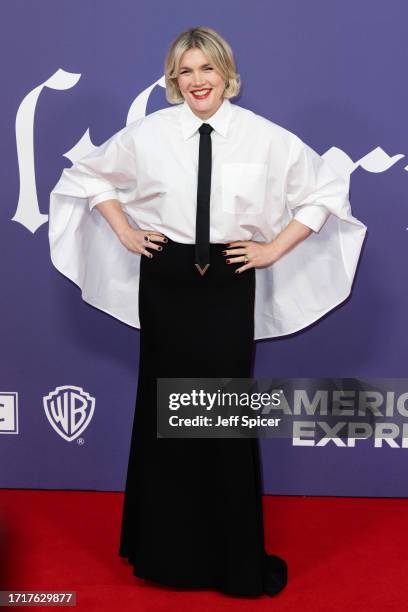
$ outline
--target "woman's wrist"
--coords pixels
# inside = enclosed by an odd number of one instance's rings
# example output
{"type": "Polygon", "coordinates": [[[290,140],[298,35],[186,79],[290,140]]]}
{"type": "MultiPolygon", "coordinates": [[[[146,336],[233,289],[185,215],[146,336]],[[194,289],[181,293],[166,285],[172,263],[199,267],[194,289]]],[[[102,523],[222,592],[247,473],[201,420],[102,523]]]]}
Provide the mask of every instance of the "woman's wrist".
{"type": "Polygon", "coordinates": [[[275,239],[265,245],[267,246],[268,254],[268,259],[270,260],[271,264],[275,263],[280,257],[279,251],[277,247],[275,239]]]}
{"type": "Polygon", "coordinates": [[[298,244],[307,238],[314,231],[310,228],[294,219],[267,245],[268,249],[268,254],[270,257],[273,264],[284,255],[293,249],[298,244]]]}
{"type": "Polygon", "coordinates": [[[129,224],[127,220],[124,221],[124,222],[120,224],[115,228],[115,232],[120,241],[123,242],[123,241],[132,229],[131,225],[129,224]]]}

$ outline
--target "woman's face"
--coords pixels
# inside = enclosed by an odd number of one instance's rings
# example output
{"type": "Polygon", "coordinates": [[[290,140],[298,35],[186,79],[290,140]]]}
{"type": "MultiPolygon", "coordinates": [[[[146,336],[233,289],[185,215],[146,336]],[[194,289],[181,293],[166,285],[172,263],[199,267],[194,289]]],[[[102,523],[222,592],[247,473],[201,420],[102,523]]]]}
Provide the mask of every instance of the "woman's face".
{"type": "Polygon", "coordinates": [[[200,118],[205,120],[215,113],[222,103],[223,99],[222,97],[225,87],[224,77],[218,72],[205,54],[199,48],[193,48],[184,52],[181,58],[177,80],[182,95],[193,112],[200,118]]]}

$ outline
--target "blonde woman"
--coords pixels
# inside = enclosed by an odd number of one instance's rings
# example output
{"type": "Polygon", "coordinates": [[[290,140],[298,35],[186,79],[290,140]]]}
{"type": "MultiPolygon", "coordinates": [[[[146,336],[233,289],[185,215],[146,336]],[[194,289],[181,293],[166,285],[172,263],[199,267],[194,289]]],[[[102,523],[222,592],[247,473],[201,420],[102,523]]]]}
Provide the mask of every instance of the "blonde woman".
{"type": "Polygon", "coordinates": [[[59,270],[80,286],[84,300],[140,330],[140,357],[137,396],[123,510],[119,554],[130,561],[134,575],[163,585],[197,589],[212,589],[236,596],[275,595],[287,582],[287,562],[264,549],[262,489],[258,440],[246,438],[158,438],[156,418],[156,378],[251,377],[255,339],[280,336],[302,329],[325,314],[349,295],[366,227],[351,215],[347,185],[320,156],[293,134],[269,120],[230,101],[239,94],[240,80],[230,45],[210,27],[197,27],[182,32],[171,44],[165,60],[166,97],[170,105],[130,124],[64,172],[51,195],[49,235],[52,261],[59,270]]]}

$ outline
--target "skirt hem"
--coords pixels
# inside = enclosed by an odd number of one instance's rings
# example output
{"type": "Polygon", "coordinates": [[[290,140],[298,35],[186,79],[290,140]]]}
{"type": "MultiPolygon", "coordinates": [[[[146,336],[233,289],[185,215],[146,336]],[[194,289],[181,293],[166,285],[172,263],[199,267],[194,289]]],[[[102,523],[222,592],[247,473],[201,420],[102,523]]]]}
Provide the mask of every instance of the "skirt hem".
{"type": "Polygon", "coordinates": [[[230,596],[243,597],[259,597],[263,595],[274,596],[284,589],[287,583],[287,565],[285,561],[279,557],[275,555],[265,553],[265,569],[262,588],[249,592],[244,592],[225,586],[220,582],[215,579],[211,582],[195,583],[187,581],[182,582],[166,578],[154,573],[147,573],[137,570],[135,566],[130,553],[119,551],[118,555],[127,560],[129,564],[133,565],[133,575],[140,579],[146,580],[155,584],[179,590],[208,590],[217,591],[230,596]]]}

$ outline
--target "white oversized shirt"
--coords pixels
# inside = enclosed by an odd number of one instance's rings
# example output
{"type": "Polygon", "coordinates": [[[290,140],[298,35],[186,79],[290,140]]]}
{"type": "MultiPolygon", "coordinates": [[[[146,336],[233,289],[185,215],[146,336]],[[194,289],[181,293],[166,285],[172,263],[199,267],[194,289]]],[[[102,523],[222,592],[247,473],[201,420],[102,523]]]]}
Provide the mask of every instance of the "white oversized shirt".
{"type": "MultiPolygon", "coordinates": [[[[287,335],[308,326],[347,298],[350,292],[366,229],[365,225],[352,216],[348,195],[348,184],[334,170],[330,164],[288,130],[251,111],[224,99],[216,113],[206,120],[212,127],[212,164],[210,214],[210,243],[225,243],[236,240],[272,241],[293,217],[315,231],[272,266],[256,269],[255,339],[287,335]]],[[[157,230],[177,242],[194,244],[195,236],[199,135],[198,129],[203,122],[185,102],[161,109],[131,123],[63,172],[50,197],[49,235],[51,258],[56,268],[79,286],[85,301],[134,327],[139,328],[138,299],[140,255],[128,251],[121,243],[104,217],[94,208],[97,203],[114,198],[120,202],[132,226],[147,230],[157,230]]]]}

